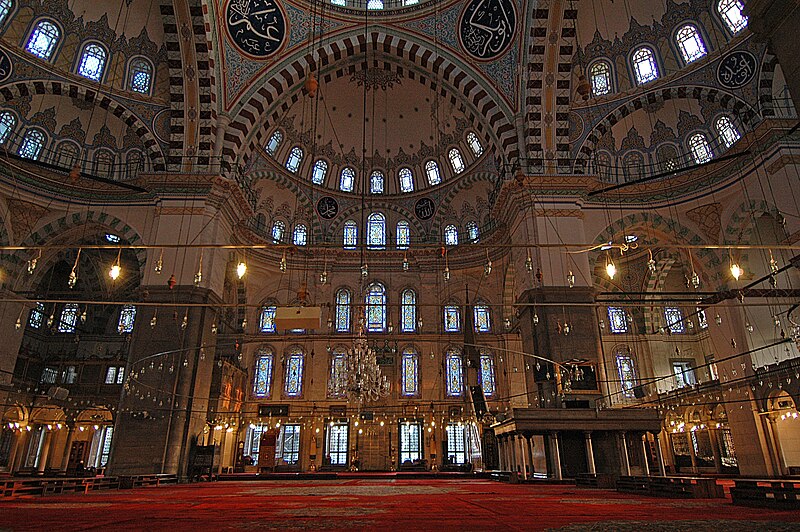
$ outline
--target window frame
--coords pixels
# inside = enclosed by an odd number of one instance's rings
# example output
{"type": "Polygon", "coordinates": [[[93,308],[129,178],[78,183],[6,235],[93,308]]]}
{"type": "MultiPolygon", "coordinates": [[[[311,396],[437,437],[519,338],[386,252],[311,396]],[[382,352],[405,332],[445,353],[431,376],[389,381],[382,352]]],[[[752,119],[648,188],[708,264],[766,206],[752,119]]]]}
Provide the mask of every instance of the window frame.
{"type": "Polygon", "coordinates": [[[370,173],[370,194],[377,195],[384,194],[386,190],[385,185],[386,185],[386,181],[384,172],[376,169],[370,173]],[[376,186],[377,183],[380,186],[376,186]]]}
{"type": "Polygon", "coordinates": [[[291,346],[286,351],[283,390],[284,397],[290,399],[302,399],[304,390],[305,366],[305,353],[301,346],[291,346]],[[289,389],[293,379],[290,378],[292,370],[292,362],[296,360],[299,361],[296,388],[289,389]]]}
{"type": "Polygon", "coordinates": [[[410,224],[406,219],[401,219],[396,223],[395,244],[397,250],[407,250],[410,248],[411,238],[411,229],[410,224]]]}
{"type": "Polygon", "coordinates": [[[608,58],[603,57],[593,60],[588,66],[587,71],[589,74],[589,82],[591,89],[591,93],[593,97],[607,96],[616,92],[613,71],[613,64],[608,58]],[[605,66],[606,70],[608,89],[605,93],[598,93],[595,89],[594,76],[593,69],[600,65],[605,66]]]}
{"type": "Polygon", "coordinates": [[[415,333],[417,328],[416,320],[417,322],[417,293],[413,288],[407,287],[401,291],[400,296],[401,305],[400,316],[400,333],[415,333]],[[410,296],[411,300],[407,302],[407,296],[410,296]]]}
{"type": "Polygon", "coordinates": [[[308,245],[308,227],[303,223],[296,223],[293,229],[292,241],[294,246],[304,246],[308,245]],[[300,236],[303,238],[298,238],[300,236]]]}
{"type": "Polygon", "coordinates": [[[3,4],[7,4],[6,12],[0,17],[0,30],[10,20],[15,13],[17,7],[17,3],[13,0],[2,0],[0,3],[0,8],[3,4]]]}
{"type": "Polygon", "coordinates": [[[277,332],[275,317],[277,310],[277,305],[273,303],[266,303],[260,307],[259,318],[259,332],[263,334],[273,334],[277,332]]]}
{"type": "Polygon", "coordinates": [[[617,375],[619,379],[619,387],[621,396],[625,399],[631,399],[635,398],[635,394],[634,390],[637,385],[637,380],[636,363],[632,353],[629,351],[624,351],[620,350],[615,353],[615,365],[617,369],[617,375]],[[625,376],[623,373],[623,365],[620,363],[626,360],[629,362],[629,368],[632,375],[632,379],[630,379],[630,386],[627,386],[625,376]]]}
{"type": "Polygon", "coordinates": [[[11,141],[16,129],[19,124],[19,120],[15,112],[9,109],[4,109],[0,111],[0,124],[8,126],[3,136],[0,136],[0,145],[3,145],[11,141]],[[2,120],[2,117],[7,117],[10,119],[8,123],[2,120]]]}
{"type": "Polygon", "coordinates": [[[29,27],[29,31],[26,32],[22,47],[25,52],[41,60],[48,62],[52,62],[58,54],[61,45],[64,39],[64,29],[56,20],[46,17],[42,17],[34,19],[29,27]],[[47,55],[43,56],[36,53],[30,49],[31,42],[33,35],[42,23],[47,23],[51,25],[56,29],[58,33],[55,37],[55,41],[49,46],[47,55]]]}
{"type": "Polygon", "coordinates": [[[466,170],[466,162],[463,157],[463,155],[458,147],[452,147],[448,152],[448,159],[450,162],[451,169],[456,176],[462,173],[466,170]],[[458,166],[456,163],[456,158],[459,162],[458,166]]]}
{"type": "Polygon", "coordinates": [[[723,26],[730,36],[735,36],[739,34],[749,26],[749,18],[741,13],[741,9],[744,7],[744,3],[739,0],[719,0],[715,2],[714,11],[721,21],[723,26]],[[739,8],[741,20],[743,20],[743,24],[737,28],[733,28],[726,14],[730,12],[729,8],[724,14],[720,8],[723,2],[729,2],[732,4],[737,4],[742,7],[739,8]]]}
{"type": "Polygon", "coordinates": [[[330,165],[329,165],[328,161],[322,158],[318,158],[314,163],[312,167],[311,176],[311,182],[316,185],[323,185],[327,176],[330,165]],[[321,178],[317,179],[318,172],[321,172],[321,178]]]}
{"type": "Polygon", "coordinates": [[[387,310],[388,296],[386,286],[377,280],[367,285],[364,296],[365,300],[365,331],[372,333],[382,333],[386,332],[387,324],[387,310]],[[380,311],[380,322],[376,320],[372,322],[370,314],[371,309],[377,307],[380,311]],[[373,301],[372,297],[379,298],[373,301]]]}
{"type": "Polygon", "coordinates": [[[437,161],[433,159],[429,159],[425,164],[425,172],[426,176],[429,186],[436,186],[442,183],[441,171],[439,165],[437,161]]]}
{"type": "Polygon", "coordinates": [[[255,357],[254,370],[251,391],[252,398],[267,399],[271,397],[275,368],[275,357],[273,349],[267,346],[259,348],[255,357]],[[269,360],[263,373],[264,377],[264,391],[259,391],[259,382],[262,375],[261,360],[269,360]]]}
{"type": "Polygon", "coordinates": [[[339,191],[351,193],[355,191],[356,173],[354,169],[346,165],[340,172],[339,179],[339,191]],[[349,180],[349,187],[345,187],[345,178],[346,172],[349,180]]]}
{"type": "Polygon", "coordinates": [[[398,180],[399,188],[400,192],[405,194],[409,193],[413,193],[415,191],[414,180],[414,175],[412,170],[408,167],[403,167],[398,170],[398,180]]]}
{"type": "Polygon", "coordinates": [[[643,43],[633,48],[630,53],[628,63],[632,72],[632,78],[635,82],[635,86],[642,86],[656,81],[662,77],[659,59],[655,49],[650,43],[643,43]],[[651,78],[646,80],[641,80],[639,76],[639,71],[635,57],[641,51],[648,51],[652,60],[653,71],[655,75],[651,78]]]}
{"type": "Polygon", "coordinates": [[[358,224],[353,220],[346,220],[343,225],[342,237],[342,241],[343,249],[348,250],[353,250],[357,249],[358,245],[358,224]],[[352,243],[349,242],[349,237],[348,233],[352,232],[352,243]]]}
{"type": "Polygon", "coordinates": [[[102,83],[107,75],[109,65],[111,58],[111,53],[107,46],[103,43],[97,40],[86,40],[82,45],[76,59],[76,62],[74,66],[74,73],[78,76],[95,83],[102,83]],[[93,78],[86,74],[81,72],[81,70],[84,64],[84,59],[90,46],[95,46],[102,51],[104,55],[102,64],[97,78],[93,78]]]}
{"type": "Polygon", "coordinates": [[[711,162],[714,158],[714,153],[708,139],[708,135],[704,132],[700,131],[693,131],[687,137],[686,144],[692,156],[692,159],[695,164],[705,164],[711,162]],[[702,140],[702,147],[706,152],[705,157],[700,158],[702,154],[700,154],[693,141],[698,138],[702,140]]]}
{"type": "Polygon", "coordinates": [[[420,397],[420,360],[419,353],[411,345],[402,350],[401,354],[400,369],[400,396],[408,398],[420,397]],[[408,379],[413,376],[413,382],[409,382],[408,379]],[[411,365],[410,369],[407,365],[411,365]]]}
{"type": "Polygon", "coordinates": [[[484,153],[485,149],[483,145],[481,144],[480,139],[477,134],[473,131],[468,131],[466,137],[466,141],[468,146],[475,158],[480,157],[484,153]],[[475,147],[476,142],[479,149],[477,151],[475,147]]]}
{"type": "Polygon", "coordinates": [[[21,158],[33,161],[40,161],[49,139],[46,133],[40,127],[30,127],[25,130],[25,134],[22,137],[16,152],[21,158]],[[41,136],[41,143],[34,156],[30,157],[22,153],[23,147],[28,143],[28,136],[35,133],[41,136]]]}
{"type": "Polygon", "coordinates": [[[446,350],[444,359],[445,363],[445,392],[447,397],[459,397],[463,396],[464,390],[464,364],[462,351],[455,347],[451,347],[446,350]],[[456,370],[459,372],[455,380],[451,379],[454,375],[450,374],[456,370]]]}
{"type": "Polygon", "coordinates": [[[341,333],[347,333],[351,331],[352,327],[352,291],[347,287],[340,287],[335,293],[334,306],[335,310],[334,325],[336,332],[341,333]],[[346,295],[346,301],[343,299],[346,295]],[[343,312],[346,314],[341,314],[343,312]]]}
{"type": "Polygon", "coordinates": [[[284,133],[279,129],[275,129],[268,139],[267,143],[264,145],[264,149],[267,155],[274,158],[282,143],[284,138],[284,133]],[[270,147],[273,143],[274,140],[274,145],[271,149],[270,147]]]}
{"type": "Polygon", "coordinates": [[[304,150],[298,145],[294,145],[290,150],[285,164],[285,168],[290,172],[294,174],[297,174],[303,161],[305,154],[304,150]]]}
{"type": "Polygon", "coordinates": [[[155,67],[150,59],[142,55],[137,55],[129,58],[126,70],[127,74],[126,85],[127,91],[143,95],[152,95],[155,83],[155,67]],[[146,91],[140,91],[133,88],[133,86],[135,75],[140,70],[134,70],[134,63],[138,63],[139,61],[149,68],[149,79],[147,89],[146,91]]]}
{"type": "Polygon", "coordinates": [[[387,230],[387,218],[381,211],[373,211],[368,215],[366,225],[366,246],[368,250],[386,250],[387,230]],[[376,231],[377,240],[373,240],[373,227],[377,227],[380,231],[376,231]]]}
{"type": "Polygon", "coordinates": [[[672,37],[672,43],[676,48],[678,52],[677,56],[685,67],[703,58],[709,55],[709,50],[707,40],[704,35],[698,22],[691,20],[685,20],[675,27],[672,37]],[[700,54],[693,57],[687,57],[687,51],[683,45],[689,38],[696,38],[700,54]],[[694,29],[694,33],[693,37],[680,38],[680,33],[688,28],[694,29]]]}

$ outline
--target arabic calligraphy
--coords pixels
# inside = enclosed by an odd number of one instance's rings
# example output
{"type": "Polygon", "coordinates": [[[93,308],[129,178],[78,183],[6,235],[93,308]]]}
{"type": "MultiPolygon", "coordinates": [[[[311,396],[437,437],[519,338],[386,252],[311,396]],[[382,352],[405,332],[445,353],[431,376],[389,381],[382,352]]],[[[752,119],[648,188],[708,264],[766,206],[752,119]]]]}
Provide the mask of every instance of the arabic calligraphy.
{"type": "Polygon", "coordinates": [[[325,219],[331,219],[335,217],[338,213],[338,204],[334,198],[327,196],[320,198],[317,204],[317,210],[320,216],[325,219]]]}
{"type": "Polygon", "coordinates": [[[421,198],[416,202],[415,207],[415,213],[417,217],[421,220],[426,220],[430,219],[434,215],[435,209],[435,205],[431,199],[427,198],[421,198]]]}
{"type": "Polygon", "coordinates": [[[276,52],[282,45],[286,32],[286,24],[284,16],[276,0],[230,0],[226,13],[226,20],[228,31],[233,41],[241,50],[250,55],[258,57],[266,57],[276,52]]]}
{"type": "Polygon", "coordinates": [[[732,53],[723,58],[720,62],[717,68],[717,77],[718,81],[723,87],[731,89],[741,88],[752,80],[755,75],[757,67],[757,61],[754,55],[746,51],[740,50],[732,53]]]}
{"type": "Polygon", "coordinates": [[[11,60],[5,52],[0,51],[0,82],[4,81],[9,78],[12,72],[13,68],[11,60]]]}
{"type": "Polygon", "coordinates": [[[462,45],[469,54],[479,59],[491,59],[500,55],[508,46],[513,38],[516,26],[516,14],[512,0],[472,0],[465,9],[461,17],[459,33],[462,45]]]}

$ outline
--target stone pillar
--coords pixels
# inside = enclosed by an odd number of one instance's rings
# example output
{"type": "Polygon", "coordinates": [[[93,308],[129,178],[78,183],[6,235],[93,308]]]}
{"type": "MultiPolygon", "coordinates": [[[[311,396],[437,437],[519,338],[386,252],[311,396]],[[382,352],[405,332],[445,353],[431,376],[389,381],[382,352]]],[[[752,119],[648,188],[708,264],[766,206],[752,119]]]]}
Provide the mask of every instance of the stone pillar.
{"type": "Polygon", "coordinates": [[[593,450],[592,435],[591,431],[584,431],[585,440],[586,456],[587,461],[588,473],[593,475],[596,474],[596,468],[594,455],[593,450]]]}
{"type": "Polygon", "coordinates": [[[622,446],[621,453],[621,462],[623,473],[626,477],[631,475],[630,464],[628,453],[627,437],[625,431],[620,431],[620,438],[622,446]]]}
{"type": "Polygon", "coordinates": [[[30,431],[26,430],[22,430],[19,435],[17,442],[17,450],[14,461],[10,470],[12,472],[18,471],[23,465],[27,453],[27,449],[30,439],[30,431]]]}
{"type": "Polygon", "coordinates": [[[498,444],[499,466],[500,471],[505,470],[505,463],[504,448],[503,439],[498,436],[497,439],[498,444]]]}
{"type": "Polygon", "coordinates": [[[74,439],[74,432],[75,428],[74,425],[67,424],[67,436],[65,445],[62,457],[61,466],[61,471],[66,471],[68,467],[69,460],[71,447],[74,439]]]}
{"type": "Polygon", "coordinates": [[[709,428],[709,434],[711,442],[712,450],[716,473],[722,473],[721,451],[720,450],[719,443],[718,430],[709,428]]]}
{"type": "Polygon", "coordinates": [[[534,445],[533,436],[532,435],[525,437],[526,445],[526,449],[528,454],[530,466],[530,477],[532,478],[535,472],[534,461],[534,445]]]}
{"type": "Polygon", "coordinates": [[[654,437],[656,451],[659,468],[659,472],[661,476],[666,476],[665,466],[663,456],[663,451],[661,447],[660,435],[655,432],[654,437]]]}
{"type": "Polygon", "coordinates": [[[527,468],[527,464],[528,460],[527,456],[527,445],[525,445],[525,439],[522,434],[518,434],[516,438],[516,443],[519,448],[520,462],[521,467],[522,479],[527,479],[528,475],[527,468]]]}
{"type": "Polygon", "coordinates": [[[39,473],[43,473],[47,466],[48,458],[50,447],[52,440],[52,431],[46,429],[46,425],[41,428],[44,432],[43,441],[37,462],[37,468],[36,468],[39,473]]]}
{"type": "Polygon", "coordinates": [[[646,434],[643,434],[641,438],[642,447],[643,469],[646,476],[650,476],[649,459],[648,461],[649,456],[648,443],[646,434]]]}
{"type": "Polygon", "coordinates": [[[686,432],[686,437],[688,441],[688,447],[690,452],[690,456],[692,473],[696,474],[698,470],[696,452],[695,454],[694,445],[691,432],[686,432]]]}
{"type": "Polygon", "coordinates": [[[560,460],[560,455],[558,437],[558,432],[552,432],[550,435],[551,451],[552,463],[553,467],[552,476],[557,480],[563,480],[560,460]]]}
{"type": "Polygon", "coordinates": [[[511,457],[511,470],[517,472],[515,471],[519,471],[519,463],[518,452],[515,443],[515,439],[516,435],[512,434],[509,438],[509,445],[511,457]]]}

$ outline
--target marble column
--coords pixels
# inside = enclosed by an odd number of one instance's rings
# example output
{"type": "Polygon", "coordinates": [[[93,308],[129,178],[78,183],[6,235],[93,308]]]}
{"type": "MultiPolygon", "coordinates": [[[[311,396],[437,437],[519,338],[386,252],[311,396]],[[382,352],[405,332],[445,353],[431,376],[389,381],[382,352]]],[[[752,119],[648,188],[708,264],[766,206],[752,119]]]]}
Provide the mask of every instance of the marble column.
{"type": "Polygon", "coordinates": [[[721,453],[719,443],[718,430],[709,428],[709,435],[711,442],[714,463],[715,465],[715,469],[717,473],[722,473],[722,468],[721,453]]]}
{"type": "Polygon", "coordinates": [[[696,474],[698,471],[697,459],[694,447],[691,431],[685,433],[688,441],[688,446],[690,455],[691,465],[692,474],[696,474]]]}
{"type": "Polygon", "coordinates": [[[663,451],[661,447],[660,434],[656,433],[654,435],[654,439],[657,458],[659,468],[659,472],[661,476],[666,476],[665,466],[663,456],[663,451]]]}
{"type": "Polygon", "coordinates": [[[551,474],[552,477],[557,480],[563,480],[561,468],[559,445],[558,438],[558,432],[554,432],[550,434],[551,455],[553,470],[551,474]]]}
{"type": "Polygon", "coordinates": [[[525,443],[525,439],[522,434],[518,434],[516,438],[519,449],[520,456],[522,480],[527,479],[527,463],[528,459],[526,455],[528,455],[525,443]]]}
{"type": "Polygon", "coordinates": [[[65,472],[68,468],[68,466],[71,448],[74,438],[74,432],[75,428],[74,425],[67,425],[67,436],[62,458],[60,470],[65,472]]]}
{"type": "Polygon", "coordinates": [[[52,431],[46,429],[46,425],[41,429],[45,431],[44,432],[43,441],[39,455],[37,463],[37,472],[43,473],[46,469],[48,460],[47,460],[53,435],[52,431]]]}
{"type": "Polygon", "coordinates": [[[535,472],[534,463],[534,446],[533,435],[528,435],[530,436],[525,437],[526,445],[526,449],[528,454],[530,466],[530,477],[534,477],[533,476],[535,472]]]}
{"type": "Polygon", "coordinates": [[[26,430],[23,430],[19,433],[17,447],[17,452],[11,468],[11,472],[16,472],[23,466],[27,452],[27,447],[30,440],[30,431],[26,430]]]}
{"type": "Polygon", "coordinates": [[[643,464],[643,469],[645,476],[650,476],[649,459],[649,454],[647,437],[646,433],[641,436],[641,444],[643,464]]]}
{"type": "Polygon", "coordinates": [[[585,439],[586,457],[587,461],[588,473],[593,475],[596,474],[596,468],[594,455],[593,450],[592,435],[591,431],[584,432],[585,439]]]}
{"type": "Polygon", "coordinates": [[[625,431],[620,432],[620,437],[622,446],[621,453],[621,462],[623,473],[624,475],[629,476],[631,475],[630,464],[628,453],[627,435],[625,431]]]}

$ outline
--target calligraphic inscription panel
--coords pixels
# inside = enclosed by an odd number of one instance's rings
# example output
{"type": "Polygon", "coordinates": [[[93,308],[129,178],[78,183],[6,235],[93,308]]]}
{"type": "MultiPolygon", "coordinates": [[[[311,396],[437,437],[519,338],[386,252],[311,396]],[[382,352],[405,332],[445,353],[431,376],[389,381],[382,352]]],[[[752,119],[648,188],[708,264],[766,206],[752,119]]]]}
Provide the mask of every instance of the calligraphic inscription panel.
{"type": "Polygon", "coordinates": [[[463,48],[473,57],[483,60],[491,60],[502,54],[507,48],[513,39],[516,26],[516,14],[513,2],[509,0],[471,0],[462,13],[459,25],[459,35],[463,48]]]}
{"type": "Polygon", "coordinates": [[[264,58],[273,54],[281,48],[287,34],[286,19],[277,0],[229,0],[226,12],[226,25],[232,41],[245,53],[256,58],[264,58]]]}
{"type": "Polygon", "coordinates": [[[12,63],[8,55],[4,51],[0,50],[0,82],[4,81],[9,78],[13,70],[12,63]]]}
{"type": "Polygon", "coordinates": [[[757,70],[757,61],[754,55],[746,51],[740,50],[732,53],[724,57],[720,62],[717,68],[717,78],[719,83],[724,87],[730,89],[735,89],[743,87],[753,79],[757,70]]]}
{"type": "Polygon", "coordinates": [[[317,206],[317,210],[320,216],[325,219],[333,219],[338,213],[338,204],[334,198],[327,196],[325,196],[318,201],[317,206]]]}
{"type": "Polygon", "coordinates": [[[431,199],[427,198],[421,198],[416,202],[415,207],[415,213],[417,217],[421,220],[427,220],[433,217],[435,210],[435,205],[431,199]]]}

